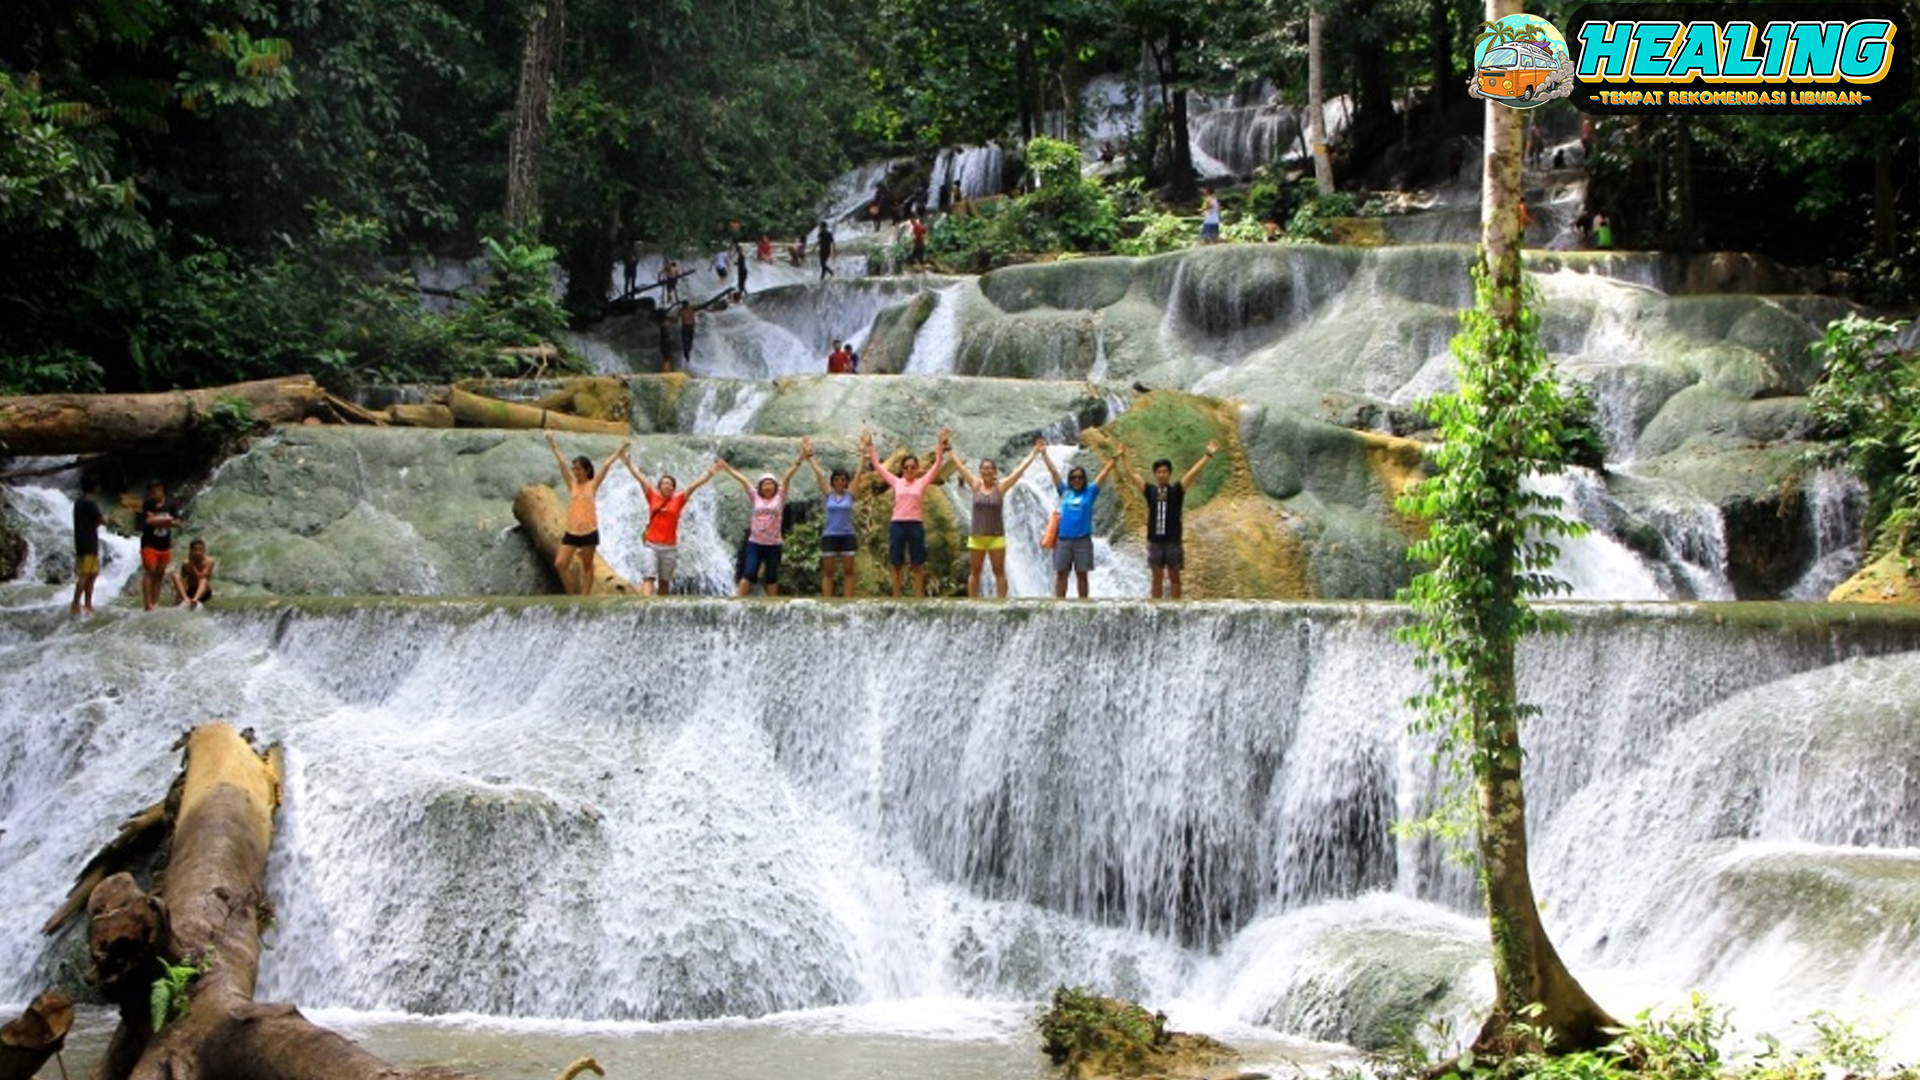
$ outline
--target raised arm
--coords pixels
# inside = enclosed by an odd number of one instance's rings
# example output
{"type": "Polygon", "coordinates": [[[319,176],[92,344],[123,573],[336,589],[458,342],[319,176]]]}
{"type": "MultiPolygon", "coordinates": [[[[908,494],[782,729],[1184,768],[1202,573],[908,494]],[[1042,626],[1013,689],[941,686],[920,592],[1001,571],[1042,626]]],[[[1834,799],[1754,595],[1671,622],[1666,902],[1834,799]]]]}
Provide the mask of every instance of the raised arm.
{"type": "Polygon", "coordinates": [[[861,438],[861,445],[865,452],[864,457],[874,471],[878,474],[891,486],[896,484],[898,478],[888,470],[879,457],[870,430],[863,428],[861,438]]]}
{"type": "Polygon", "coordinates": [[[799,454],[793,463],[781,478],[780,485],[783,492],[788,491],[793,477],[803,462],[811,461],[812,453],[810,437],[803,437],[799,454]]]}
{"type": "Polygon", "coordinates": [[[716,458],[715,467],[725,472],[737,481],[750,496],[753,494],[753,486],[750,480],[723,459],[716,458]]]}
{"type": "Polygon", "coordinates": [[[630,449],[630,441],[623,441],[621,445],[602,462],[594,477],[588,482],[590,489],[597,491],[598,487],[603,483],[613,465],[627,455],[630,449]]]}
{"type": "Polygon", "coordinates": [[[817,489],[823,497],[830,491],[829,480],[816,459],[809,456],[807,460],[816,481],[817,489]]]}
{"type": "Polygon", "coordinates": [[[1035,443],[1035,451],[1046,468],[1051,478],[1053,486],[1057,490],[1061,484],[1061,478],[1057,468],[1047,453],[1044,438],[1036,436],[1035,443]]]}
{"type": "Polygon", "coordinates": [[[1035,445],[1028,455],[999,485],[999,491],[1003,496],[1018,484],[1021,477],[1030,466],[1036,457],[1041,456],[1042,443],[1037,439],[1035,445]]]}
{"type": "Polygon", "coordinates": [[[1197,478],[1203,468],[1218,452],[1217,442],[1210,440],[1207,445],[1205,454],[1195,462],[1183,476],[1180,482],[1183,489],[1190,488],[1197,478]]]}
{"type": "Polygon", "coordinates": [[[935,450],[927,474],[936,481],[950,449],[951,429],[943,429],[939,434],[935,450]]]}
{"type": "Polygon", "coordinates": [[[712,479],[721,470],[721,466],[717,463],[710,466],[708,470],[702,474],[690,484],[682,490],[683,494],[689,496],[712,479]]]}
{"type": "Polygon", "coordinates": [[[969,489],[978,489],[980,482],[979,478],[967,468],[964,458],[959,455],[955,455],[954,462],[956,469],[969,489]]]}
{"type": "Polygon", "coordinates": [[[550,429],[545,435],[546,442],[553,455],[566,487],[571,489],[572,483],[572,473],[557,446],[557,442],[550,429]]]}
{"type": "Polygon", "coordinates": [[[1117,463],[1126,458],[1127,454],[1126,444],[1122,443],[1116,449],[1115,456],[1107,459],[1103,467],[1093,480],[1093,485],[1097,487],[1104,487],[1109,476],[1117,463]]]}
{"type": "Polygon", "coordinates": [[[646,476],[631,460],[630,451],[623,451],[620,456],[620,460],[642,489],[650,494],[656,494],[655,489],[646,476]]]}
{"type": "MultiPolygon", "coordinates": [[[[1119,444],[1117,461],[1124,469],[1128,481],[1135,491],[1141,491],[1146,485],[1144,479],[1134,466],[1132,461],[1126,454],[1125,444],[1119,444]]],[[[1110,461],[1109,468],[1115,463],[1110,461]]]]}

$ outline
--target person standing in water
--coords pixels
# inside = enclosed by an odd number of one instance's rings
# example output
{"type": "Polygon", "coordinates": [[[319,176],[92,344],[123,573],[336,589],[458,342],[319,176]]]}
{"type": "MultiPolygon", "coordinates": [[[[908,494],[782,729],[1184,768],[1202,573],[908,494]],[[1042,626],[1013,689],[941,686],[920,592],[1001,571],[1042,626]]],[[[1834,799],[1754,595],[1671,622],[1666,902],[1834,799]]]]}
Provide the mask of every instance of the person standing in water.
{"type": "Polygon", "coordinates": [[[1070,467],[1065,483],[1049,457],[1043,453],[1041,457],[1060,496],[1059,523],[1053,557],[1055,576],[1054,597],[1065,598],[1069,572],[1075,576],[1079,599],[1088,598],[1090,572],[1093,567],[1093,549],[1092,532],[1095,503],[1101,489],[1117,460],[1126,456],[1126,447],[1121,443],[1116,452],[1117,458],[1110,458],[1090,484],[1084,467],[1070,467]]]}
{"type": "Polygon", "coordinates": [[[978,476],[968,470],[963,459],[956,455],[955,465],[972,495],[972,508],[968,542],[969,564],[968,597],[979,597],[983,566],[990,561],[998,598],[1006,599],[1010,593],[1005,569],[1006,541],[1004,518],[1004,499],[1045,446],[1044,438],[1036,438],[1031,453],[1004,481],[997,476],[997,463],[991,458],[980,459],[978,476]]]}
{"type": "Polygon", "coordinates": [[[821,596],[830,598],[835,595],[836,583],[841,581],[840,596],[854,598],[856,591],[856,571],[857,537],[853,517],[855,501],[851,486],[865,468],[865,461],[858,462],[853,473],[837,467],[827,476],[816,460],[810,456],[808,460],[823,498],[824,518],[820,540],[821,564],[821,596]]]}
{"type": "Polygon", "coordinates": [[[141,526],[140,553],[143,574],[142,589],[144,609],[150,611],[157,607],[171,558],[171,533],[183,524],[183,515],[177,504],[168,499],[163,482],[156,479],[149,482],[147,496],[141,507],[139,521],[141,526]]]}
{"type": "Polygon", "coordinates": [[[750,504],[750,524],[744,560],[737,586],[737,595],[745,598],[756,580],[762,580],[767,597],[779,596],[778,577],[784,545],[784,514],[789,486],[795,471],[812,455],[810,439],[803,439],[799,455],[783,477],[778,479],[770,473],[764,474],[754,483],[723,459],[716,459],[716,465],[739,482],[745,490],[750,504]]]}
{"type": "Polygon", "coordinates": [[[576,456],[569,465],[559,450],[554,436],[550,430],[545,438],[560,470],[567,492],[565,515],[566,529],[557,551],[554,566],[567,595],[589,595],[595,587],[594,562],[599,539],[597,524],[597,491],[613,463],[626,453],[630,444],[626,441],[602,463],[597,472],[592,461],[585,456],[576,456]]]}
{"type": "Polygon", "coordinates": [[[94,614],[93,591],[99,572],[99,531],[104,523],[104,514],[96,497],[100,486],[97,478],[89,473],[82,476],[80,497],[75,500],[73,514],[76,577],[70,611],[74,614],[94,614]]]}
{"type": "Polygon", "coordinates": [[[1146,484],[1128,462],[1127,471],[1132,482],[1143,491],[1147,507],[1147,554],[1151,577],[1150,597],[1157,600],[1163,597],[1163,580],[1170,590],[1164,594],[1175,600],[1182,598],[1181,574],[1184,567],[1183,529],[1182,525],[1184,497],[1204,467],[1218,452],[1218,443],[1209,440],[1205,452],[1177,482],[1172,479],[1172,462],[1164,458],[1155,461],[1152,467],[1153,481],[1146,484]]]}
{"type": "Polygon", "coordinates": [[[924,495],[944,464],[950,443],[950,430],[940,432],[930,469],[922,474],[918,457],[910,453],[903,459],[901,475],[892,473],[879,458],[870,430],[862,429],[861,446],[870,465],[894,492],[894,502],[889,531],[889,565],[893,597],[901,598],[905,567],[911,562],[915,598],[925,597],[925,564],[928,556],[923,513],[924,495]]]}
{"type": "Polygon", "coordinates": [[[645,529],[640,564],[641,592],[643,596],[670,594],[677,566],[677,533],[681,516],[690,496],[720,471],[717,465],[712,466],[683,491],[677,490],[677,480],[671,475],[661,475],[657,488],[631,460],[631,452],[625,452],[619,458],[641,487],[649,509],[649,518],[645,529]]]}

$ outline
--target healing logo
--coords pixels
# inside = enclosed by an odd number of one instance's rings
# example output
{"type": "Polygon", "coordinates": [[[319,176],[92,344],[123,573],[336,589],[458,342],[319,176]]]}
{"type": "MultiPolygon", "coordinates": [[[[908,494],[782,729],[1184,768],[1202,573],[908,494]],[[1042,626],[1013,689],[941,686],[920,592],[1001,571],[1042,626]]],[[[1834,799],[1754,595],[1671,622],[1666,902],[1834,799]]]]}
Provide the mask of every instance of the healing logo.
{"type": "Polygon", "coordinates": [[[1515,108],[1528,109],[1550,100],[1569,97],[1575,88],[1574,66],[1563,34],[1548,21],[1530,14],[1515,14],[1482,25],[1474,47],[1474,73],[1468,85],[1471,96],[1515,108]]]}

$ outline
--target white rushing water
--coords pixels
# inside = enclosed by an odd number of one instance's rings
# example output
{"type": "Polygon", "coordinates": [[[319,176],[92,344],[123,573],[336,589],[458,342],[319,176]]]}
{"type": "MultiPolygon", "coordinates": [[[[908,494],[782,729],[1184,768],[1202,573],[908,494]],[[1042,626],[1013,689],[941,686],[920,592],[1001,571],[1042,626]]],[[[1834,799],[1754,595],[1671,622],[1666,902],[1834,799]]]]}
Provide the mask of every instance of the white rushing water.
{"type": "MultiPolygon", "coordinates": [[[[0,611],[63,608],[72,603],[74,578],[73,509],[80,482],[77,468],[40,477],[0,491],[0,504],[11,508],[17,516],[28,548],[18,576],[19,586],[0,593],[0,611]]],[[[138,538],[102,529],[99,534],[100,573],[95,582],[94,597],[96,608],[113,603],[139,572],[138,538]]],[[[16,464],[25,467],[47,464],[33,459],[16,459],[16,464]]]]}
{"type": "MultiPolygon", "coordinates": [[[[81,625],[49,612],[17,624],[0,661],[0,1001],[31,997],[64,951],[37,928],[85,856],[166,785],[181,724],[218,718],[250,726],[287,747],[287,789],[271,871],[278,915],[261,994],[326,1009],[616,1022],[798,1014],[811,1029],[847,1007],[923,1018],[929,1002],[1031,1000],[1075,981],[1145,998],[1212,1028],[1268,1026],[1310,1035],[1343,1030],[1328,994],[1412,961],[1470,972],[1477,960],[1471,881],[1388,835],[1426,786],[1423,742],[1406,734],[1405,699],[1419,684],[1392,632],[1401,614],[1379,605],[921,603],[687,600],[646,603],[414,603],[112,615],[81,625]]],[[[1699,988],[1769,1021],[1831,1007],[1904,1033],[1920,1029],[1920,904],[1897,898],[1920,837],[1900,776],[1919,770],[1920,662],[1902,625],[1715,623],[1708,610],[1576,608],[1573,633],[1522,649],[1525,690],[1545,710],[1528,743],[1538,891],[1571,960],[1623,1012],[1699,988]],[[1823,881],[1818,909],[1794,899],[1801,880],[1823,881]]],[[[1469,1008],[1465,989],[1435,1007],[1469,1008]]]]}

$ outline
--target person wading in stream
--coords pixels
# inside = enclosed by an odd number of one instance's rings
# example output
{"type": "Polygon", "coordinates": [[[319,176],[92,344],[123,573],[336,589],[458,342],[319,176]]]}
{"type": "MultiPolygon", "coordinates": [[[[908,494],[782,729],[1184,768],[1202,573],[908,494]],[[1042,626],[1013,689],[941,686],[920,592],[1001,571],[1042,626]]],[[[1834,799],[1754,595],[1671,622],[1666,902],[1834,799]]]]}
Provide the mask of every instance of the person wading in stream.
{"type": "Polygon", "coordinates": [[[942,468],[950,446],[951,431],[944,430],[940,433],[931,465],[927,472],[921,473],[919,459],[910,453],[902,460],[902,473],[896,476],[880,461],[870,430],[862,429],[861,447],[870,465],[894,492],[894,502],[889,531],[889,563],[893,597],[901,598],[905,567],[911,562],[915,597],[925,597],[925,566],[927,555],[923,509],[924,494],[942,468]]]}
{"type": "Polygon", "coordinates": [[[568,595],[589,595],[595,587],[594,563],[599,537],[597,526],[597,492],[609,469],[628,449],[630,444],[624,441],[602,464],[597,472],[591,459],[577,455],[569,465],[559,450],[554,435],[548,431],[546,441],[559,467],[567,490],[566,529],[556,553],[555,568],[568,595]]]}

